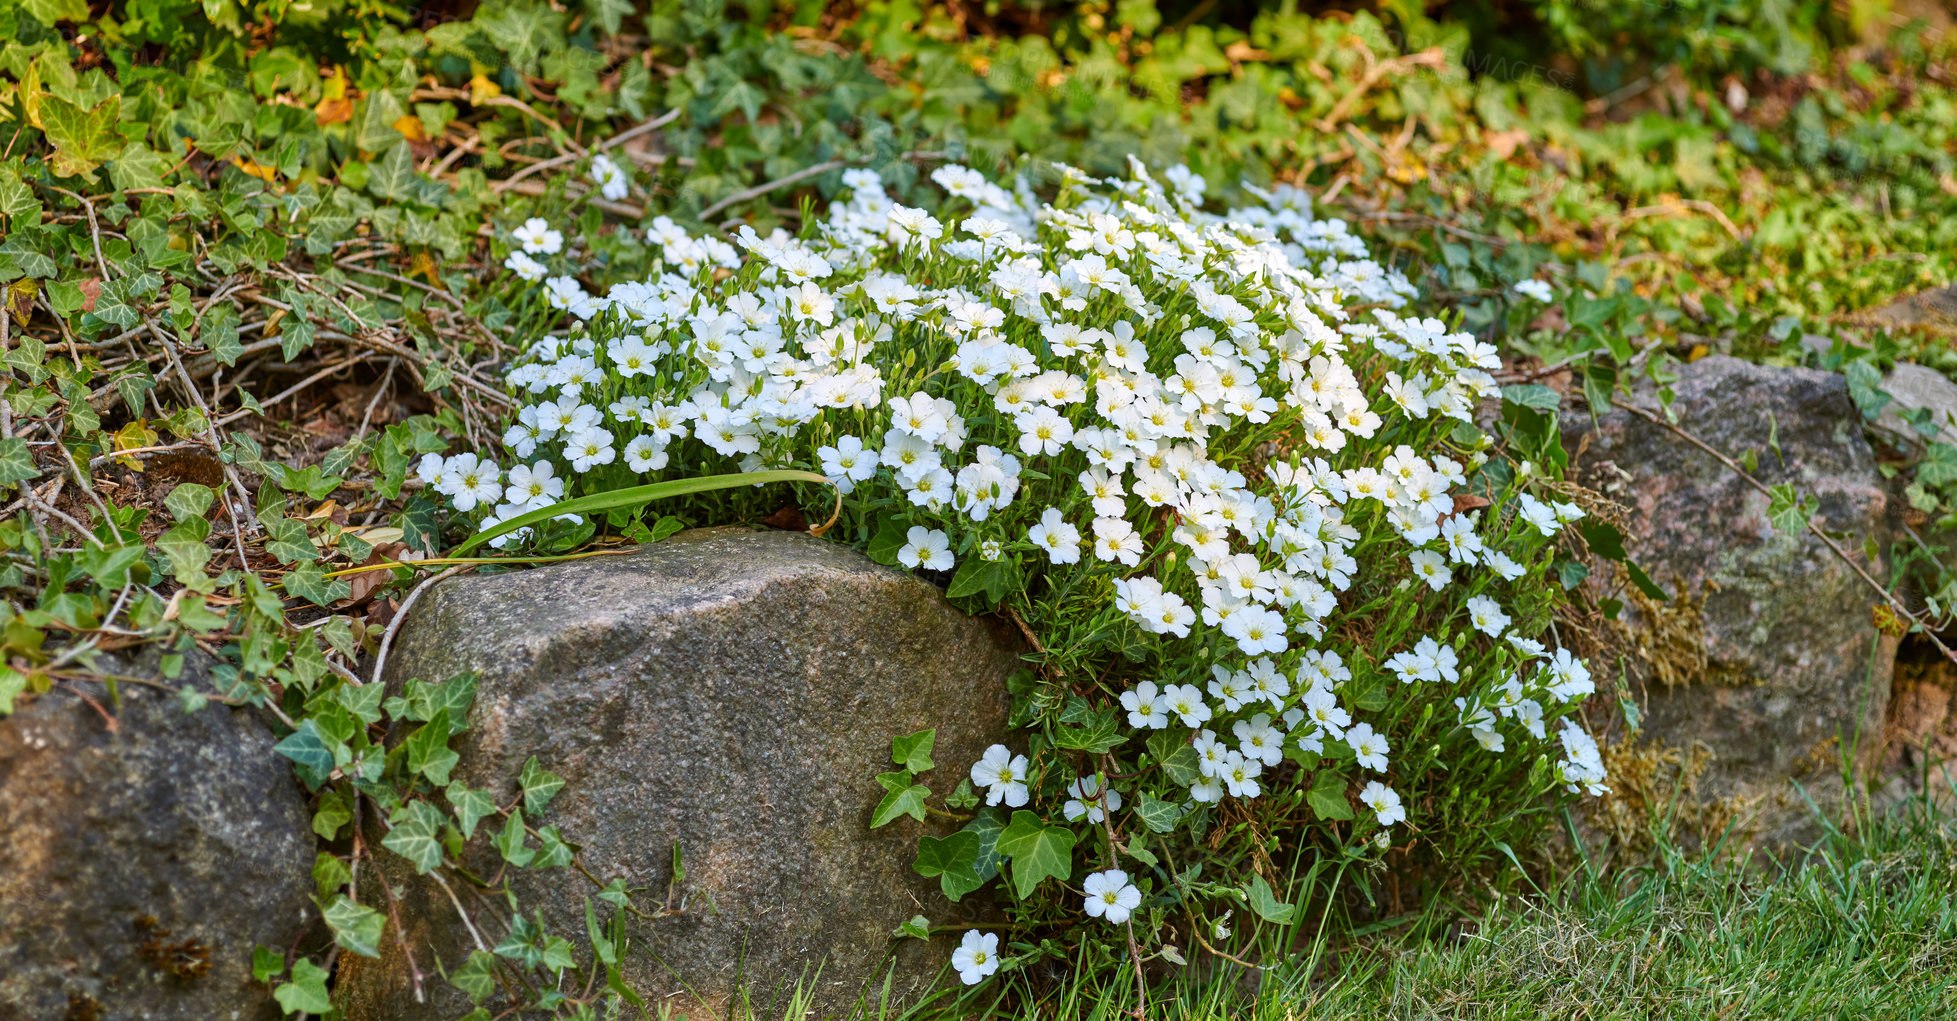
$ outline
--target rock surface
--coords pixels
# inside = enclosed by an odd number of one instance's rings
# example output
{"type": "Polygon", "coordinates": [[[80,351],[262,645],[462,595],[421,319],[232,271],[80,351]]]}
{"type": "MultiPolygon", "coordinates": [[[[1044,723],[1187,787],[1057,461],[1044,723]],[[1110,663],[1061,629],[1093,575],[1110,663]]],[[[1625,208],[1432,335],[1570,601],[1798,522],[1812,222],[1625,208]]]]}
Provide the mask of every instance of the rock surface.
{"type": "Polygon", "coordinates": [[[1924,443],[1924,435],[1902,417],[1904,413],[1925,409],[1929,411],[1928,425],[1935,426],[1934,441],[1957,444],[1957,384],[1937,370],[1915,363],[1899,363],[1884,378],[1880,388],[1893,398],[1881,411],[1877,424],[1890,434],[1896,444],[1908,450],[1920,451],[1924,443]]]}
{"type": "MultiPolygon", "coordinates": [[[[946,603],[936,588],[835,543],[795,533],[716,530],[684,533],[644,550],[501,575],[453,580],[429,590],[403,628],[388,673],[394,684],[479,670],[480,684],[455,776],[508,802],[524,763],[532,755],[568,782],[540,821],[558,825],[594,875],[642,890],[649,910],[672,888],[679,915],[631,923],[625,982],[691,1016],[725,1016],[743,989],[758,1017],[778,1016],[798,981],[805,981],[827,1011],[851,1005],[866,979],[881,980],[896,926],[919,912],[941,925],[958,910],[909,868],[921,827],[908,818],[873,832],[868,827],[893,736],[937,728],[936,767],[919,781],[945,794],[989,743],[1005,740],[1006,678],[1018,661],[1011,645],[946,603]],[[685,879],[672,887],[674,842],[682,850],[685,879]]],[[[427,1005],[414,1004],[404,963],[389,940],[382,960],[341,969],[348,1021],[409,1021],[460,1016],[469,1006],[456,990],[435,978],[427,1005]]],[[[444,893],[397,873],[409,938],[454,970],[471,945],[444,893]]],[[[561,869],[509,873],[525,908],[541,908],[551,931],[583,942],[588,881],[561,869]]],[[[942,938],[898,945],[893,993],[902,998],[931,982],[951,947],[942,938]]]]}
{"type": "Polygon", "coordinates": [[[266,986],[252,981],[251,960],[255,944],[286,952],[307,926],[314,849],[306,802],[287,762],[272,752],[273,735],[254,714],[213,704],[187,715],[174,695],[125,682],[117,704],[98,684],[81,686],[117,720],[112,733],[101,712],[65,688],[27,700],[0,724],[0,1020],[13,1021],[96,1018],[106,1021],[241,1021],[282,1017],[266,986]]]}
{"type": "MultiPolygon", "coordinates": [[[[1811,794],[1831,789],[1844,746],[1867,752],[1879,743],[1895,648],[1872,624],[1872,590],[1814,536],[1780,534],[1766,517],[1769,500],[1711,457],[1655,424],[1619,409],[1602,416],[1594,432],[1585,420],[1564,437],[1584,482],[1631,509],[1626,544],[1631,555],[1672,598],[1669,603],[1626,609],[1627,621],[1644,652],[1695,644],[1703,656],[1686,667],[1649,661],[1639,673],[1646,736],[1665,746],[1711,753],[1698,791],[1725,802],[1740,821],[1736,836],[1779,846],[1812,834],[1811,812],[1789,780],[1799,780],[1811,794]]],[[[1758,462],[1755,477],[1770,486],[1787,483],[1819,498],[1822,528],[1850,536],[1842,544],[1860,563],[1864,537],[1885,537],[1888,497],[1843,377],[1810,369],[1773,368],[1716,355],[1681,367],[1673,408],[1682,427],[1735,460],[1751,449],[1758,462]]],[[[1655,410],[1656,399],[1644,394],[1638,403],[1655,410]]]]}

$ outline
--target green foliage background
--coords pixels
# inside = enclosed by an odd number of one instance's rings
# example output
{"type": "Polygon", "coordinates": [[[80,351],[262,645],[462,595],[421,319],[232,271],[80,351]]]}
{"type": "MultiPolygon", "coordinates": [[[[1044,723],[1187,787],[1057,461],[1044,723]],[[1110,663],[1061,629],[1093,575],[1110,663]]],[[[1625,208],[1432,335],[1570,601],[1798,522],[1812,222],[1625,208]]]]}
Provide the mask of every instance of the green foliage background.
{"type": "MultiPolygon", "coordinates": [[[[428,837],[459,807],[433,783],[448,725],[422,706],[369,706],[351,682],[383,637],[351,569],[399,543],[431,552],[456,539],[407,478],[420,452],[493,443],[503,409],[494,371],[550,317],[497,269],[511,226],[532,214],[569,224],[595,259],[591,288],[642,273],[649,219],[797,227],[807,198],[833,194],[846,167],[876,168],[913,205],[937,201],[920,176],[942,158],[996,172],[1056,160],[1115,174],[1132,153],[1155,165],[1186,161],[1221,191],[1282,180],[1308,187],[1420,279],[1432,309],[1455,309],[1514,358],[1575,365],[1592,399],[1626,375],[1717,350],[1780,363],[1816,360],[1801,338],[1842,333],[1863,309],[1957,276],[1957,65],[1947,32],[1897,16],[1880,0],[1705,0],[1609,5],[1573,0],[1336,5],[1175,3],[983,4],[502,0],[403,7],[367,0],[0,0],[0,489],[11,503],[0,526],[0,711],[53,685],[114,676],[114,650],[159,642],[169,683],[198,648],[217,659],[213,679],[183,697],[265,705],[286,719],[288,750],[323,788],[321,825],[338,834],[358,803],[332,772],[388,785],[387,825],[428,837]],[[292,416],[310,378],[399,388],[409,414],[321,445],[292,416]],[[211,461],[210,475],[157,499],[125,499],[104,480],[187,450],[211,461]],[[638,129],[610,151],[634,179],[625,201],[594,201],[581,174],[591,152],[638,129]],[[391,763],[374,738],[385,717],[422,722],[423,746],[391,763]],[[1551,314],[1518,316],[1507,285],[1537,275],[1557,285],[1551,314]]],[[[1922,335],[1859,332],[1837,341],[1823,363],[1848,367],[1871,416],[1883,402],[1866,377],[1899,357],[1957,369],[1946,345],[1922,335]]],[[[1957,451],[1931,443],[1912,502],[1947,515],[1957,451]]],[[[369,948],[377,918],[345,909],[326,866],[321,905],[340,947],[369,948]]],[[[296,1011],[324,996],[324,971],[283,959],[265,972],[296,1011]]],[[[504,959],[535,970],[559,959],[546,933],[504,959]]],[[[544,840],[544,861],[562,866],[556,838],[501,813],[501,832],[544,840]]],[[[417,577],[402,567],[384,575],[397,598],[417,577]]],[[[409,843],[425,864],[434,838],[409,843]]]]}

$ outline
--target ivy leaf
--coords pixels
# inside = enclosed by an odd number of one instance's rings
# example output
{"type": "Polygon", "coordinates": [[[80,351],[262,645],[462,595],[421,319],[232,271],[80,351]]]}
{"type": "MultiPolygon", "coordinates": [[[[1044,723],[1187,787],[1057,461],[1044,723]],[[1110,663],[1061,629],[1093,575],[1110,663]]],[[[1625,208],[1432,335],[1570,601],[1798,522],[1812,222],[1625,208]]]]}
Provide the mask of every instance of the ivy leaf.
{"type": "Polygon", "coordinates": [[[925,802],[930,793],[927,787],[911,783],[913,776],[909,770],[879,774],[877,780],[888,792],[873,812],[870,824],[872,829],[881,827],[904,815],[908,815],[921,822],[925,817],[925,802]]]}
{"type": "Polygon", "coordinates": [[[533,816],[541,813],[558,792],[564,787],[565,781],[557,775],[541,767],[533,754],[526,762],[520,777],[525,809],[533,816]]]}
{"type": "Polygon", "coordinates": [[[446,788],[445,797],[454,809],[458,820],[459,828],[465,840],[471,838],[479,821],[496,813],[496,804],[487,791],[473,789],[459,782],[451,782],[446,788]]]}
{"type": "Polygon", "coordinates": [[[1155,797],[1144,791],[1139,793],[1136,814],[1148,829],[1157,833],[1168,833],[1173,831],[1183,814],[1182,806],[1155,797]]]}
{"type": "Polygon", "coordinates": [[[979,835],[969,830],[960,830],[944,838],[924,837],[919,840],[918,854],[913,864],[913,870],[925,878],[940,877],[941,890],[948,899],[954,902],[983,885],[985,880],[978,875],[980,844],[979,835]]]}
{"type": "Polygon", "coordinates": [[[541,827],[538,831],[540,845],[534,867],[539,869],[569,866],[574,859],[576,848],[563,839],[557,827],[553,825],[541,827]]]}
{"type": "Polygon", "coordinates": [[[1012,859],[1012,878],[1017,896],[1024,900],[1049,876],[1064,881],[1071,876],[1071,855],[1078,838],[1068,826],[1048,826],[1034,812],[1014,811],[1010,823],[999,836],[996,847],[999,853],[1012,859]]]}
{"type": "Polygon", "coordinates": [[[411,801],[396,813],[394,828],[382,839],[382,845],[400,855],[415,866],[419,874],[427,874],[442,863],[443,855],[440,833],[444,817],[432,806],[422,801],[411,801]]]}
{"type": "Polygon", "coordinates": [[[165,507],[178,522],[196,518],[203,518],[213,503],[216,495],[211,488],[194,482],[183,482],[174,487],[164,500],[165,507]]]}
{"type": "Polygon", "coordinates": [[[371,908],[357,903],[342,895],[334,898],[322,911],[322,918],[333,932],[336,943],[348,951],[370,958],[379,958],[379,942],[384,932],[385,916],[371,908]]]}
{"type": "Polygon", "coordinates": [[[483,950],[472,950],[462,966],[449,976],[449,981],[468,996],[472,1003],[479,1003],[493,993],[497,987],[494,971],[495,965],[495,956],[483,950]]]}
{"type": "Polygon", "coordinates": [[[459,760],[459,754],[448,747],[447,743],[451,735],[447,709],[436,711],[433,718],[417,730],[405,742],[409,769],[426,777],[433,785],[442,786],[448,783],[449,773],[459,760]]]}
{"type": "Polygon", "coordinates": [[[306,1013],[325,1015],[334,1009],[326,987],[327,972],[303,957],[293,963],[292,979],[274,991],[274,998],[287,1014],[306,1013]]]}
{"type": "Polygon", "coordinates": [[[94,107],[85,110],[58,96],[48,95],[39,99],[42,124],[48,142],[57,149],[50,167],[56,176],[83,176],[93,181],[96,167],[119,153],[126,142],[116,130],[119,119],[121,95],[110,96],[94,107]]]}
{"type": "Polygon", "coordinates": [[[268,515],[260,517],[267,533],[265,548],[283,564],[289,565],[302,562],[310,562],[318,559],[318,551],[309,538],[304,523],[279,515],[268,515]]]}
{"type": "Polygon", "coordinates": [[[1307,792],[1307,800],[1320,820],[1350,820],[1354,818],[1354,813],[1346,797],[1347,783],[1343,777],[1329,770],[1321,770],[1314,779],[1313,787],[1307,792]]]}
{"type": "Polygon", "coordinates": [[[915,938],[928,941],[930,936],[929,929],[929,919],[922,915],[914,915],[891,933],[894,938],[915,938]]]}
{"type": "Polygon", "coordinates": [[[0,486],[11,485],[37,477],[41,474],[24,439],[17,437],[0,438],[0,486]]]}
{"type": "Polygon", "coordinates": [[[318,787],[336,767],[335,745],[329,745],[320,733],[315,721],[309,718],[301,721],[296,730],[273,746],[275,752],[293,761],[299,768],[309,787],[318,787]]]}
{"type": "Polygon", "coordinates": [[[919,773],[933,769],[934,763],[931,757],[935,740],[935,729],[928,729],[909,735],[896,738],[892,740],[892,761],[913,773],[919,773]]]}
{"type": "Polygon", "coordinates": [[[1782,484],[1770,487],[1770,501],[1767,513],[1769,520],[1778,531],[1788,535],[1797,535],[1806,530],[1809,521],[1819,510],[1818,498],[1798,493],[1792,484],[1782,484]]]}
{"type": "Polygon", "coordinates": [[[1102,754],[1125,742],[1128,738],[1118,730],[1115,712],[1111,707],[1099,711],[1084,714],[1086,725],[1078,727],[1062,726],[1054,727],[1053,742],[1057,748],[1085,751],[1094,754],[1102,754]]]}
{"type": "Polygon", "coordinates": [[[325,570],[318,565],[309,563],[296,566],[281,579],[282,586],[288,595],[305,600],[315,606],[329,606],[352,595],[351,584],[347,578],[327,578],[325,570]]]}
{"type": "Polygon", "coordinates": [[[509,815],[504,826],[494,841],[494,845],[506,861],[519,868],[527,866],[534,856],[536,852],[524,846],[525,832],[522,809],[515,809],[509,815]]]}

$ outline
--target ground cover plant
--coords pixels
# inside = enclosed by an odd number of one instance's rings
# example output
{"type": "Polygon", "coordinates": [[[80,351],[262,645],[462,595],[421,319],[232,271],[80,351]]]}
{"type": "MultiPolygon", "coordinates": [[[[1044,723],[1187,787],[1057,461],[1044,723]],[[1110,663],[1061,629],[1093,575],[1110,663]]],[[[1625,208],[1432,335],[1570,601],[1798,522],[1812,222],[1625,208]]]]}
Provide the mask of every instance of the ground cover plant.
{"type": "MultiPolygon", "coordinates": [[[[1374,864],[1525,862],[1544,810],[1512,818],[1513,832],[1464,832],[1461,820],[1505,815],[1476,795],[1515,769],[1514,804],[1554,786],[1562,729],[1505,716],[1494,686],[1525,655],[1472,628],[1467,598],[1494,593],[1519,634],[1537,634],[1580,567],[1588,518],[1548,538],[1512,516],[1524,492],[1553,512],[1580,499],[1557,488],[1549,381],[1579,403],[1708,350],[1845,368],[1872,420],[1888,363],[1949,356],[1902,332],[1816,356],[1800,340],[1894,294],[1950,281],[1956,219],[1949,51],[1874,5],[1792,4],[1781,19],[1731,4],[1669,5],[1637,35],[1562,3],[1328,13],[1085,4],[1062,9],[734,4],[424,6],[34,2],[1,8],[0,341],[9,377],[0,412],[4,625],[0,707],[94,678],[182,687],[184,700],[257,703],[284,717],[285,752],[319,788],[321,930],[300,959],[267,956],[263,974],[294,1012],[326,1010],[332,955],[369,953],[391,930],[346,878],[377,852],[440,868],[444,839],[496,836],[526,865],[571,867],[565,838],[545,822],[551,777],[526,775],[524,816],[440,783],[467,685],[451,682],[381,707],[361,685],[403,601],[428,574],[406,567],[542,496],[590,494],[647,479],[791,462],[853,484],[835,535],[935,576],[974,609],[1002,602],[1028,623],[1068,619],[1018,693],[1041,730],[1025,807],[1009,782],[965,790],[905,756],[867,798],[1021,826],[1038,859],[1073,834],[1066,895],[1053,875],[1029,891],[1035,925],[1092,934],[1076,959],[1133,991],[1126,927],[1081,920],[1090,871],[1151,932],[1158,912],[1175,935],[1139,948],[1153,962],[1277,953],[1347,893],[1355,926],[1406,909],[1374,864]],[[1144,235],[1183,219],[1210,255],[1197,276],[1252,311],[1260,340],[1282,317],[1236,263],[1280,244],[1326,246],[1355,267],[1322,314],[1378,427],[1340,452],[1310,444],[1277,351],[1235,356],[1276,409],[1225,410],[1209,458],[1252,519],[1231,552],[1259,556],[1253,596],[1283,553],[1262,530],[1313,513],[1270,472],[1359,467],[1393,431],[1471,505],[1431,509],[1512,554],[1526,576],[1512,581],[1452,560],[1440,591],[1425,589],[1385,503],[1319,493],[1357,570],[1323,627],[1342,658],[1334,707],[1386,737],[1383,773],[1327,729],[1311,753],[1286,715],[1317,689],[1287,664],[1288,695],[1229,710],[1224,694],[1303,654],[1310,600],[1259,602],[1287,628],[1287,648],[1250,654],[1189,569],[1192,550],[1126,479],[1123,514],[1095,514],[1081,447],[1026,452],[1017,419],[959,372],[943,300],[871,346],[878,405],[702,444],[693,404],[666,448],[612,409],[636,397],[682,406],[710,369],[645,341],[661,375],[614,376],[608,353],[640,321],[591,295],[652,301],[670,271],[716,297],[787,286],[767,257],[862,234],[887,202],[950,231],[907,266],[880,240],[865,257],[922,291],[990,295],[1035,367],[1076,376],[1082,400],[1048,407],[1047,429],[1110,428],[1089,359],[1066,361],[969,260],[1041,258],[1041,280],[1080,255],[1054,232],[1017,240],[1045,201],[1144,235]],[[612,435],[611,462],[577,471],[560,431],[518,456],[545,394],[504,383],[546,333],[609,371],[585,413],[612,435]],[[888,465],[862,480],[845,435],[884,455],[897,397],[952,401],[965,443],[928,442],[951,481],[943,505],[888,465]],[[1425,338],[1468,335],[1503,355],[1492,369],[1420,352],[1429,379],[1338,326],[1394,324],[1425,338]],[[1196,619],[1187,638],[1146,632],[1107,598],[1127,574],[1158,580],[1196,619]],[[1209,803],[1208,777],[1163,786],[1178,739],[1207,731],[1247,774],[1209,803]],[[1158,170],[1187,162],[1148,225],[1113,203],[1135,155],[1158,170]],[[1525,384],[1471,430],[1446,414],[1448,375],[1525,384]],[[1380,671],[1423,637],[1456,656],[1460,690],[1380,671]],[[1011,190],[985,211],[932,179],[944,165],[974,165],[1011,190]],[[1141,729],[1174,675],[1212,719],[1141,729]],[[1358,840],[1381,810],[1353,801],[1376,781],[1402,801],[1385,853],[1358,840]],[[1209,217],[1232,209],[1286,238],[1203,239],[1209,217]],[[1260,712],[1287,748],[1253,778],[1244,743],[1260,712]],[[1197,829],[1241,849],[1203,876],[1185,876],[1197,829]],[[470,508],[443,492],[455,454],[479,458],[470,508]],[[1339,626],[1352,609],[1392,604],[1408,614],[1364,635],[1339,626]],[[1262,848],[1274,836],[1286,851],[1351,855],[1331,877],[1262,848]],[[117,653],[163,648],[163,678],[124,674],[117,653]],[[971,477],[1012,496],[979,520],[958,475],[971,477]],[[1097,199],[1053,171],[1063,161],[1108,184],[1097,199]],[[390,758],[380,737],[391,723],[419,743],[390,758]],[[1348,304],[1405,298],[1393,321],[1348,304]],[[958,232],[974,215],[1008,225],[992,237],[958,232]],[[210,686],[182,679],[205,656],[216,664],[210,686]],[[931,359],[885,362],[918,337],[931,359]],[[1478,771],[1457,798],[1441,769],[1478,771]],[[1053,561],[1074,530],[1078,563],[1053,561]]],[[[770,514],[780,488],[543,523],[498,556],[770,514]]],[[[1183,295],[1192,326],[1140,329],[1142,369],[1164,384],[1222,349],[1181,346],[1192,328],[1241,342],[1183,295]]],[[[1949,516],[1949,447],[1933,442],[1895,463],[1928,520],[1949,516]]],[[[480,973],[546,977],[565,960],[563,934],[529,933],[474,964],[480,973]]],[[[980,949],[1024,980],[1077,951],[1005,932],[980,949]]],[[[1111,334],[1123,296],[1094,290],[1100,304],[1048,317],[1111,334]]],[[[940,847],[956,888],[988,870],[959,841],[940,847]]],[[[1125,274],[1167,272],[1133,249],[1091,253],[1125,274]]],[[[830,316],[876,317],[860,292],[834,294],[830,316]]],[[[1020,893],[1010,858],[977,897],[1020,893]]],[[[1919,588],[1949,603],[1948,581],[1926,556],[1919,588]]],[[[791,312],[781,349],[815,360],[791,312]]],[[[798,497],[818,522],[831,504],[813,485],[798,497]]]]}
{"type": "MultiPolygon", "coordinates": [[[[852,194],[797,238],[742,231],[732,244],[654,222],[662,274],[590,296],[568,272],[584,256],[541,218],[514,230],[505,264],[569,314],[570,330],[539,338],[506,376],[522,403],[505,437],[508,467],[474,453],[425,455],[416,471],[491,543],[577,544],[595,525],[575,512],[595,499],[665,480],[788,469],[818,472],[844,496],[833,532],[884,561],[948,578],[948,594],[976,612],[1006,611],[1025,631],[1038,670],[1016,689],[1014,722],[1030,733],[1024,752],[996,744],[943,801],[970,821],[950,838],[924,838],[915,867],[957,901],[999,877],[1012,902],[1016,942],[973,930],[954,957],[967,984],[1058,952],[1047,931],[1083,915],[1115,926],[1104,941],[1070,938],[1072,954],[1127,951],[1138,977],[1170,925],[1207,945],[1222,910],[1290,924],[1387,847],[1444,871],[1473,870],[1540,830],[1546,793],[1605,790],[1600,752],[1571,711],[1595,688],[1582,661],[1540,640],[1564,587],[1551,582],[1561,530],[1585,516],[1556,477],[1559,442],[1538,412],[1511,400],[1495,441],[1473,417],[1481,398],[1497,393],[1495,349],[1436,320],[1401,317],[1410,286],[1371,260],[1341,221],[1315,219],[1304,196],[1282,188],[1260,206],[1203,212],[1204,182],[1179,165],[1158,180],[1137,162],[1127,178],[1101,181],[1065,167],[1051,203],[951,164],[930,175],[949,194],[938,215],[891,202],[873,171],[851,171],[852,194]]],[[[914,747],[929,734],[900,740],[872,826],[931,808],[914,747]]],[[[658,508],[697,521],[753,519],[765,502],[658,508]]]]}

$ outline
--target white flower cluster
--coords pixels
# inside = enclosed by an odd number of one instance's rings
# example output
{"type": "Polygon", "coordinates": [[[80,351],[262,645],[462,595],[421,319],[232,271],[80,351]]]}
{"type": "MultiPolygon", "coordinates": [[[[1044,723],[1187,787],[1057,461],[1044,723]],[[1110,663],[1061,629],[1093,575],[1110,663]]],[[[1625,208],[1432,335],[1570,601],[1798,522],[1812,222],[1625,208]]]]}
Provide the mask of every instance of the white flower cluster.
{"type": "MultiPolygon", "coordinates": [[[[425,463],[421,476],[463,511],[489,507],[492,521],[553,504],[573,477],[585,492],[625,485],[662,471],[811,466],[842,490],[890,499],[909,524],[896,558],[910,568],[951,571],[963,556],[1025,558],[1050,570],[1103,573],[1111,609],[1148,633],[1203,643],[1220,634],[1234,655],[1206,676],[1143,681],[1118,696],[1133,729],[1188,728],[1202,768],[1186,794],[1195,804],[1261,796],[1260,778],[1292,749],[1349,756],[1362,771],[1390,773],[1390,743],[1347,702],[1354,669],[1328,639],[1355,578],[1380,571],[1453,607],[1445,629],[1420,636],[1379,665],[1394,681],[1455,691],[1462,726],[1491,754],[1561,718],[1559,781],[1597,794],[1607,779],[1594,742],[1564,716],[1593,687],[1582,662],[1518,632],[1500,594],[1542,569],[1546,539],[1583,514],[1576,506],[1515,490],[1488,507],[1455,496],[1486,457],[1472,412],[1495,389],[1496,350],[1434,319],[1400,315],[1413,289],[1402,275],[1373,261],[1341,220],[1315,218],[1304,193],[1282,185],[1256,205],[1213,216],[1199,207],[1206,183],[1180,167],[1157,182],[1137,164],[1130,180],[1095,180],[1071,170],[1055,202],[1042,203],[1022,178],[1011,192],[960,166],[932,173],[962,217],[944,218],[890,201],[873,172],[846,172],[850,192],[809,237],[759,236],[744,226],[733,245],[656,219],[647,237],[666,272],[595,296],[532,258],[561,251],[562,235],[535,219],[518,230],[508,266],[589,327],[537,342],[507,380],[527,400],[503,440],[522,462],[507,474],[468,455],[425,463]],[[1488,641],[1467,671],[1461,653],[1477,633],[1488,641]]],[[[970,773],[990,805],[1026,805],[1027,760],[996,745],[970,773]]],[[[1093,776],[1071,786],[1070,820],[1118,809],[1120,793],[1093,776]]],[[[1360,794],[1383,827],[1406,818],[1399,793],[1375,779],[1360,794]]],[[[1103,916],[1127,915],[1118,891],[1103,916]]]]}

